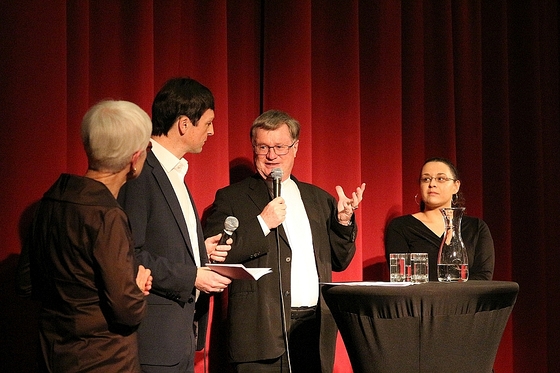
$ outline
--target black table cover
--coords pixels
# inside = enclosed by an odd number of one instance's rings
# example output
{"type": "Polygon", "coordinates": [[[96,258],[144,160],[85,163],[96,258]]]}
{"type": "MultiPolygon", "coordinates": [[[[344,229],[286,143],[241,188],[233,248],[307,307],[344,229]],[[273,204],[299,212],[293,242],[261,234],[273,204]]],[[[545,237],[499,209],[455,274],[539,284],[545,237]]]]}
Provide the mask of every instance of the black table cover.
{"type": "Polygon", "coordinates": [[[499,281],[471,281],[464,283],[445,283],[433,282],[408,286],[360,286],[348,284],[327,284],[322,286],[322,294],[338,326],[355,373],[410,373],[414,372],[429,373],[490,373],[505,326],[515,303],[519,289],[518,283],[499,281]]]}

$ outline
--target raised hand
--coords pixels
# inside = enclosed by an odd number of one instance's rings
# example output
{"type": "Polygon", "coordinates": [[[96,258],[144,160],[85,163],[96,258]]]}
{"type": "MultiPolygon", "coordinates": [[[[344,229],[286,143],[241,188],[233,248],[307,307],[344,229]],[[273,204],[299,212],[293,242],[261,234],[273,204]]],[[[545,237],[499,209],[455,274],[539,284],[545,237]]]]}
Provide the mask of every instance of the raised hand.
{"type": "Polygon", "coordinates": [[[336,186],[336,190],[338,195],[338,202],[337,206],[338,210],[338,221],[342,224],[348,225],[354,212],[358,207],[360,202],[362,201],[363,195],[366,186],[363,182],[359,188],[358,186],[354,192],[352,192],[351,197],[347,197],[344,192],[342,186],[336,186]]]}

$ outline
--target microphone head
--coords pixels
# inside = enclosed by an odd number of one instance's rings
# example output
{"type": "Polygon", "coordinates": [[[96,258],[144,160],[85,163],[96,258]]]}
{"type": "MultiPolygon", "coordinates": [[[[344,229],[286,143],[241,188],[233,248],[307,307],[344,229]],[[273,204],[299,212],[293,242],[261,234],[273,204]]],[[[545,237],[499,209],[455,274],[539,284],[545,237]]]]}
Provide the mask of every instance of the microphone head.
{"type": "Polygon", "coordinates": [[[228,216],[225,221],[224,224],[224,229],[227,233],[231,235],[238,227],[239,226],[239,222],[237,218],[233,216],[228,216]]]}
{"type": "Polygon", "coordinates": [[[277,179],[281,180],[283,176],[283,170],[280,168],[274,168],[271,172],[270,177],[275,180],[277,179]]]}

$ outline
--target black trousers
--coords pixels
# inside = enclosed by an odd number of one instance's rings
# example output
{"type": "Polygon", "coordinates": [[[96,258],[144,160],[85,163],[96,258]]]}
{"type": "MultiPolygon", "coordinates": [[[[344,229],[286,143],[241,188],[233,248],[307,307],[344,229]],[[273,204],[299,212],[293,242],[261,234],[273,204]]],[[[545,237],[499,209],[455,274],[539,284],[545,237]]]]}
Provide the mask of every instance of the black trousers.
{"type": "Polygon", "coordinates": [[[291,326],[288,335],[289,355],[288,352],[275,359],[254,362],[240,363],[235,365],[235,369],[237,373],[289,373],[291,368],[291,373],[320,373],[321,369],[319,351],[319,324],[317,316],[314,309],[304,308],[292,309],[291,315],[291,326]],[[288,355],[289,359],[290,365],[288,362],[288,355]]]}

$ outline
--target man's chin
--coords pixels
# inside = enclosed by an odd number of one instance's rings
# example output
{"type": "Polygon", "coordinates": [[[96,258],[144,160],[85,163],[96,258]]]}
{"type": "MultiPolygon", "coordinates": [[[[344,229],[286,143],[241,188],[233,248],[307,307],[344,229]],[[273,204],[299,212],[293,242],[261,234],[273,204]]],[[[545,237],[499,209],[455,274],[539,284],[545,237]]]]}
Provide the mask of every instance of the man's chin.
{"type": "Polygon", "coordinates": [[[263,170],[257,170],[257,171],[262,178],[266,180],[268,178],[268,174],[265,174],[263,170]]]}

